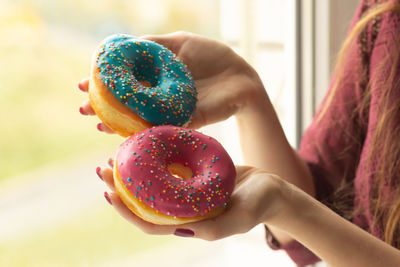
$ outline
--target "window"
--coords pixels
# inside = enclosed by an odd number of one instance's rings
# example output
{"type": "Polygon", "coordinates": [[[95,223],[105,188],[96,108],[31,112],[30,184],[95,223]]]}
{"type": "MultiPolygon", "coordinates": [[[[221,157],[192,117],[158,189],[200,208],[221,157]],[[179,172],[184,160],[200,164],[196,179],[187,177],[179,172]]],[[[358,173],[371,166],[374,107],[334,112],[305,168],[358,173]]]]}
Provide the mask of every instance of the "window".
{"type": "MultiPolygon", "coordinates": [[[[0,221],[0,265],[8,266],[29,265],[102,266],[144,265],[207,266],[213,265],[230,266],[263,266],[267,264],[279,266],[294,266],[284,253],[268,251],[261,226],[246,234],[211,243],[166,236],[158,237],[145,235],[127,223],[105,204],[102,193],[106,188],[95,176],[96,165],[104,166],[108,157],[113,155],[117,146],[122,142],[122,138],[96,133],[95,128],[98,121],[94,118],[83,118],[77,111],[79,104],[87,98],[76,89],[77,82],[88,73],[91,53],[101,39],[112,33],[125,32],[139,36],[150,33],[158,34],[181,30],[191,31],[221,40],[229,45],[253,65],[260,75],[275,107],[291,144],[296,147],[298,139],[298,52],[296,24],[299,1],[291,0],[122,0],[118,1],[68,0],[51,1],[5,0],[0,3],[0,34],[7,37],[0,44],[0,56],[3,66],[0,76],[0,114],[1,135],[0,142],[0,163],[2,170],[0,177],[0,218],[8,218],[0,221]]],[[[238,165],[242,162],[234,118],[227,121],[206,127],[202,130],[220,140],[238,165]]]]}
{"type": "MultiPolygon", "coordinates": [[[[257,71],[261,78],[279,117],[290,143],[295,147],[297,138],[296,127],[296,69],[295,16],[295,1],[291,0],[252,0],[248,1],[242,0],[220,0],[220,19],[221,39],[247,60],[257,71]]],[[[223,133],[220,133],[222,143],[224,139],[232,140],[237,140],[238,136],[232,135],[236,130],[232,129],[231,131],[224,131],[226,134],[222,137],[223,133]]],[[[230,145],[226,148],[231,149],[230,154],[235,156],[241,154],[238,145],[234,146],[230,145]]],[[[227,127],[235,128],[233,118],[224,123],[223,130],[227,127]]],[[[241,162],[241,158],[237,157],[234,162],[241,162]]]]}

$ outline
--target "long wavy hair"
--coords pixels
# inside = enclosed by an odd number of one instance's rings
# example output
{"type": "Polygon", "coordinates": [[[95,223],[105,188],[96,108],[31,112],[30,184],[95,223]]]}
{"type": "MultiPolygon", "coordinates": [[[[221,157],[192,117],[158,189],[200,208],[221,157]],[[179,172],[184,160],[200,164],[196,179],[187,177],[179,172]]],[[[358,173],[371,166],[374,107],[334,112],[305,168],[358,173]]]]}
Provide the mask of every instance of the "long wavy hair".
{"type": "MultiPolygon", "coordinates": [[[[393,91],[400,91],[400,39],[400,31],[394,38],[395,48],[382,59],[374,73],[360,73],[360,75],[372,75],[376,77],[368,77],[366,84],[358,84],[364,88],[360,107],[351,112],[360,120],[368,119],[368,111],[371,98],[371,90],[378,86],[382,91],[377,104],[378,110],[378,121],[372,137],[366,165],[368,175],[373,177],[370,189],[361,188],[362,195],[368,194],[370,210],[373,223],[368,231],[373,232],[377,229],[382,229],[385,242],[400,249],[400,139],[400,124],[397,123],[400,117],[400,99],[394,99],[393,91]],[[391,191],[388,195],[386,190],[389,186],[391,191]],[[372,84],[372,82],[379,82],[379,84],[372,84]]],[[[344,82],[344,68],[347,53],[353,45],[360,45],[360,39],[372,22],[389,13],[400,15],[400,0],[395,0],[379,4],[365,11],[360,20],[356,23],[343,44],[339,53],[335,71],[336,77],[330,92],[325,101],[325,105],[320,110],[317,120],[323,120],[328,108],[332,103],[340,85],[344,82]]],[[[338,204],[344,192],[350,192],[354,195],[354,183],[346,182],[333,193],[337,196],[337,203],[332,204],[342,215],[346,213],[344,205],[338,204]]],[[[352,219],[360,211],[361,207],[352,207],[347,217],[352,219]]]]}

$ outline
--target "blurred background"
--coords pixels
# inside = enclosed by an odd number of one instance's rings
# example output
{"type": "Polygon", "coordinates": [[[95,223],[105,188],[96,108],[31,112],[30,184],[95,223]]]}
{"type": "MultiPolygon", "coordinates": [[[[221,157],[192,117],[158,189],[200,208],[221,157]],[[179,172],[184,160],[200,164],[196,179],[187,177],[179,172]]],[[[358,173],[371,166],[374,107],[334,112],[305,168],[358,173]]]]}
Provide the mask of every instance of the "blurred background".
{"type": "MultiPolygon", "coordinates": [[[[225,42],[252,64],[258,71],[273,102],[289,140],[293,146],[297,146],[305,119],[301,114],[312,114],[321,90],[326,89],[331,68],[319,69],[316,64],[329,65],[337,44],[328,41],[328,52],[322,49],[317,62],[315,53],[308,54],[301,49],[298,36],[303,32],[311,33],[311,52],[322,46],[326,50],[325,43],[316,42],[318,32],[315,14],[315,1],[275,0],[77,0],[0,0],[0,231],[0,266],[267,266],[294,266],[283,251],[273,252],[266,246],[262,227],[257,227],[245,235],[239,235],[216,242],[177,238],[173,236],[150,236],[144,234],[118,216],[104,200],[103,193],[106,189],[95,173],[96,166],[105,166],[108,158],[112,157],[122,139],[117,136],[102,134],[95,129],[99,119],[80,116],[78,109],[87,96],[77,89],[78,82],[89,74],[89,66],[92,52],[102,39],[113,33],[126,33],[138,36],[146,34],[161,34],[181,30],[193,32],[225,42]],[[309,29],[299,28],[299,14],[307,11],[314,16],[309,29]],[[300,73],[299,54],[312,58],[300,73]],[[304,77],[311,80],[312,87],[301,90],[305,82],[300,79],[304,77]],[[315,91],[315,84],[321,84],[320,91],[315,91]],[[326,71],[323,75],[318,75],[317,71],[326,71]],[[323,81],[314,77],[327,77],[323,81]]],[[[206,127],[200,130],[214,137],[223,144],[238,165],[242,160],[234,119],[230,120],[206,127]]],[[[347,7],[342,10],[350,10],[343,25],[345,29],[354,10],[347,7]]],[[[330,41],[343,38],[344,30],[335,28],[341,38],[323,37],[330,41]]],[[[321,0],[327,7],[325,11],[329,14],[331,1],[321,0]]],[[[333,21],[328,22],[328,33],[332,31],[333,21]]],[[[354,6],[357,1],[347,1],[354,6]]]]}

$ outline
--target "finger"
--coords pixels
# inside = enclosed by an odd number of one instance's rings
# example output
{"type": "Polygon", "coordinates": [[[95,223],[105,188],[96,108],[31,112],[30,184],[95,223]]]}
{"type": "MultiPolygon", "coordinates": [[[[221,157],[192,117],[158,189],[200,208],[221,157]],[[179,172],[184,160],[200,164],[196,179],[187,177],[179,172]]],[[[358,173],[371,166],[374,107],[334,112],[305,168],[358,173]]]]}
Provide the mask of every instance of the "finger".
{"type": "Polygon", "coordinates": [[[86,101],[85,101],[79,109],[79,112],[83,115],[94,115],[96,114],[92,107],[91,108],[90,101],[88,100],[86,101]]]}
{"type": "Polygon", "coordinates": [[[176,226],[160,225],[156,225],[145,221],[131,212],[128,208],[122,201],[116,193],[112,193],[108,195],[112,205],[121,216],[134,225],[139,228],[144,232],[148,234],[159,235],[166,235],[173,234],[175,230],[176,226]]]}
{"type": "Polygon", "coordinates": [[[231,204],[224,213],[214,218],[194,223],[186,224],[181,226],[181,228],[188,229],[194,232],[194,237],[210,241],[218,240],[235,234],[246,233],[256,225],[252,222],[252,217],[247,211],[246,207],[240,204],[239,199],[235,199],[233,194],[232,196],[231,204]]]}
{"type": "Polygon", "coordinates": [[[96,172],[100,178],[104,181],[109,188],[114,192],[116,191],[114,183],[113,174],[113,173],[112,169],[108,168],[105,168],[103,169],[99,167],[96,170],[96,172]]]}
{"type": "MultiPolygon", "coordinates": [[[[204,96],[213,91],[207,88],[206,91],[199,91],[198,100],[196,108],[191,121],[189,125],[195,129],[200,128],[204,126],[223,121],[229,118],[232,114],[236,113],[234,105],[225,105],[224,104],[222,108],[221,102],[216,98],[218,97],[216,94],[214,99],[210,98],[211,97],[204,96]]],[[[205,88],[201,88],[201,90],[205,90],[205,88]]]]}
{"type": "Polygon", "coordinates": [[[103,123],[98,123],[97,125],[97,129],[102,132],[104,132],[110,134],[114,134],[115,132],[113,130],[103,123]]]}
{"type": "Polygon", "coordinates": [[[114,166],[114,160],[111,158],[109,158],[108,160],[108,164],[112,169],[114,166]]]}
{"type": "MultiPolygon", "coordinates": [[[[235,193],[232,196],[232,200],[228,209],[222,214],[214,218],[199,222],[186,224],[178,227],[180,231],[186,235],[176,234],[180,236],[193,236],[186,233],[194,233],[194,237],[211,241],[220,239],[229,236],[233,234],[244,233],[248,231],[254,226],[250,216],[248,216],[246,207],[238,204],[232,205],[233,202],[238,203],[243,203],[235,193]]],[[[236,166],[237,176],[236,182],[238,184],[243,182],[259,170],[250,166],[236,166]]]]}
{"type": "Polygon", "coordinates": [[[197,109],[194,114],[192,120],[188,123],[187,128],[198,129],[206,125],[206,121],[203,113],[198,109],[197,109]]]}
{"type": "Polygon", "coordinates": [[[81,91],[86,92],[88,92],[89,86],[89,79],[87,78],[83,79],[82,81],[78,83],[78,87],[81,91]]]}

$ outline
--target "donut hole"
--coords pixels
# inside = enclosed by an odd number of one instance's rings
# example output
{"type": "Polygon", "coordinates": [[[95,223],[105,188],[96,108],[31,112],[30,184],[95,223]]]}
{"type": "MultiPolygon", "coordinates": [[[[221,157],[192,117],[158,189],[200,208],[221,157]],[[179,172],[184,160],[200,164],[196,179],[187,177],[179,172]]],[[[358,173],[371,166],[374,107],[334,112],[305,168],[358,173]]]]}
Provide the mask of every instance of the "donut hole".
{"type": "Polygon", "coordinates": [[[137,82],[146,87],[152,88],[157,86],[159,82],[159,73],[156,72],[155,67],[148,62],[146,61],[138,61],[137,63],[136,61],[137,66],[136,66],[130,70],[132,75],[136,78],[137,82]],[[139,66],[141,67],[136,67],[139,66]]]}
{"type": "Polygon", "coordinates": [[[172,163],[168,165],[168,170],[174,177],[184,179],[191,179],[193,175],[193,174],[192,170],[188,167],[184,166],[183,164],[177,163],[172,163]]]}
{"type": "Polygon", "coordinates": [[[141,81],[138,81],[139,83],[146,87],[152,87],[151,83],[145,80],[141,81]]]}

